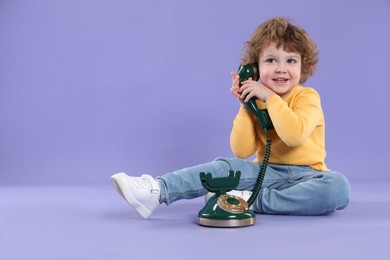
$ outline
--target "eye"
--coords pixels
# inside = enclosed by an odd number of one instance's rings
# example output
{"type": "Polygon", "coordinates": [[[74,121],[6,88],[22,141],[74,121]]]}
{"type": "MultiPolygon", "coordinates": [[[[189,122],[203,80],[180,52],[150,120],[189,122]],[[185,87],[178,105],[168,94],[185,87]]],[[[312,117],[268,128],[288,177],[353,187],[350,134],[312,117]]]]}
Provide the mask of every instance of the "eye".
{"type": "Polygon", "coordinates": [[[298,62],[294,59],[289,59],[288,58],[287,63],[292,64],[294,64],[298,62]]]}
{"type": "Polygon", "coordinates": [[[269,58],[265,60],[266,63],[270,63],[271,64],[276,62],[277,61],[273,58],[269,58]]]}

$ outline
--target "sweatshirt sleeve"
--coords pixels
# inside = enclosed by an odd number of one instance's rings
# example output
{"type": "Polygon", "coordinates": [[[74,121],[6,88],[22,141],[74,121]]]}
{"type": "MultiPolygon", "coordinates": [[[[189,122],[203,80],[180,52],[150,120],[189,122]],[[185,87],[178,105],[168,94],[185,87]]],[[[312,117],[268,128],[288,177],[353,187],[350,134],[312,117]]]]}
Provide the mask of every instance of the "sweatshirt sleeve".
{"type": "Polygon", "coordinates": [[[254,115],[248,110],[242,107],[241,107],[233,122],[233,126],[230,137],[230,146],[234,155],[240,158],[246,158],[250,156],[255,153],[259,146],[256,131],[257,126],[254,115]]]}
{"type": "Polygon", "coordinates": [[[301,93],[294,98],[295,100],[291,101],[289,106],[280,96],[273,96],[267,100],[266,105],[277,134],[286,145],[292,147],[297,147],[306,141],[323,117],[323,114],[319,94],[313,89],[309,88],[305,88],[301,93]]]}

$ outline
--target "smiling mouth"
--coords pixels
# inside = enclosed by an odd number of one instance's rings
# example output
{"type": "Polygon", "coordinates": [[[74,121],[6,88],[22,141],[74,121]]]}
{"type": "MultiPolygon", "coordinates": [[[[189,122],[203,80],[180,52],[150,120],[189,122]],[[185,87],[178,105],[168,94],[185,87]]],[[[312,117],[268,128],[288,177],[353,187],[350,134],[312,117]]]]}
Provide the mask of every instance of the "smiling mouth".
{"type": "Polygon", "coordinates": [[[272,80],[278,83],[284,83],[288,81],[288,79],[282,78],[277,78],[272,80]]]}

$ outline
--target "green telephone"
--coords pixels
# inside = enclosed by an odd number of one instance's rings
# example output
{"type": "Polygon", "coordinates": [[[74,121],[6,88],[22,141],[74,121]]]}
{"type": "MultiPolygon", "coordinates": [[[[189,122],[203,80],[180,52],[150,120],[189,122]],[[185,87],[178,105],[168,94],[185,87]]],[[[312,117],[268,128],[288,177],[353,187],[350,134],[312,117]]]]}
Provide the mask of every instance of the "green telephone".
{"type": "MultiPolygon", "coordinates": [[[[239,197],[228,194],[226,193],[238,187],[241,171],[229,171],[228,177],[213,178],[211,173],[200,172],[200,179],[204,188],[211,192],[215,193],[207,202],[203,209],[198,213],[198,223],[203,226],[214,227],[242,227],[255,224],[255,213],[249,209],[257,197],[262,185],[264,178],[270,155],[271,144],[271,140],[268,135],[268,131],[274,127],[266,109],[259,110],[253,97],[245,104],[248,108],[257,118],[261,127],[265,132],[267,139],[263,161],[261,165],[259,173],[253,192],[247,202],[239,197]]],[[[238,74],[241,82],[251,78],[256,81],[259,79],[259,72],[257,64],[253,64],[241,65],[238,70],[238,74]]]]}

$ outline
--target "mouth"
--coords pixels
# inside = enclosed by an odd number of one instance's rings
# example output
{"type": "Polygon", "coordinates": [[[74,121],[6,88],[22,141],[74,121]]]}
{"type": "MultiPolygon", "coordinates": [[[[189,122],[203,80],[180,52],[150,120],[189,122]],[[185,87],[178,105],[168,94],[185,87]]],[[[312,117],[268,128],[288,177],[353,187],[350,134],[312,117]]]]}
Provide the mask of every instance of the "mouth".
{"type": "Polygon", "coordinates": [[[275,81],[277,83],[284,83],[288,81],[288,79],[284,78],[276,78],[272,80],[275,81]]]}

